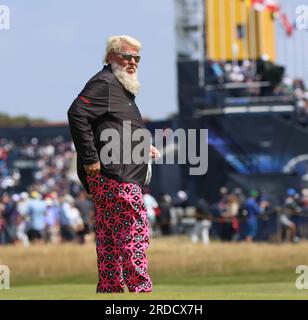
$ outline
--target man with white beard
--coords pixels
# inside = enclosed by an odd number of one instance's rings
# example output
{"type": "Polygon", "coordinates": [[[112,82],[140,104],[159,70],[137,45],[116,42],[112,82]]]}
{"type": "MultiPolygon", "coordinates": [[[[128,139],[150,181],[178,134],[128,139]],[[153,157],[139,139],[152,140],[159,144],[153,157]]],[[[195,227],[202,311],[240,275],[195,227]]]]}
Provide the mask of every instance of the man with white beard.
{"type": "MultiPolygon", "coordinates": [[[[68,116],[71,133],[77,152],[77,169],[78,175],[86,190],[91,195],[96,207],[96,219],[95,226],[97,259],[99,278],[96,292],[123,292],[125,284],[130,292],[152,292],[152,284],[148,271],[147,258],[145,252],[149,244],[149,224],[142,196],[144,186],[148,184],[150,179],[147,162],[134,161],[134,159],[128,163],[123,161],[124,154],[127,154],[127,146],[130,145],[130,157],[134,158],[131,152],[138,143],[131,138],[136,130],[146,129],[135,101],[135,97],[139,90],[140,86],[137,75],[137,70],[140,59],[139,53],[141,48],[140,42],[129,36],[123,35],[110,37],[107,42],[104,68],[89,80],[69,109],[68,116]],[[111,149],[107,148],[110,141],[102,138],[107,129],[112,129],[120,135],[119,143],[114,143],[111,149]],[[130,122],[130,137],[125,134],[127,120],[130,122]],[[109,156],[114,160],[110,162],[104,160],[109,156]]],[[[147,140],[145,149],[151,158],[159,157],[159,151],[147,140]]]]}

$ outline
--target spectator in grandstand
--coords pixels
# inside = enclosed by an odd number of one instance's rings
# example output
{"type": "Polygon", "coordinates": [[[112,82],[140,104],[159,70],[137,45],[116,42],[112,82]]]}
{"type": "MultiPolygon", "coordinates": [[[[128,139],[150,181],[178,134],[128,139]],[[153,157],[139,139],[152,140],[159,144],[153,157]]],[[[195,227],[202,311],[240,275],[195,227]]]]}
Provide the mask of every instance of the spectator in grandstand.
{"type": "Polygon", "coordinates": [[[191,232],[191,239],[193,243],[197,243],[200,239],[204,244],[208,244],[210,242],[209,233],[212,224],[211,220],[212,218],[210,210],[210,206],[204,198],[200,198],[197,202],[196,207],[196,217],[195,215],[196,220],[195,224],[191,232]]]}
{"type": "Polygon", "coordinates": [[[292,82],[292,78],[285,76],[282,80],[282,82],[277,85],[273,92],[275,94],[273,95],[282,96],[292,96],[293,94],[292,82]]]}
{"type": "MultiPolygon", "coordinates": [[[[74,101],[68,112],[69,125],[78,156],[78,174],[86,190],[91,193],[96,206],[96,230],[98,262],[98,267],[100,275],[97,292],[123,292],[125,282],[130,292],[152,292],[152,284],[147,269],[147,260],[145,252],[149,244],[149,224],[142,196],[142,187],[149,183],[150,175],[146,175],[151,169],[146,162],[135,159],[129,164],[123,164],[123,159],[117,158],[129,145],[129,155],[138,142],[131,139],[136,130],[145,127],[139,111],[135,103],[135,97],[139,90],[140,84],[137,78],[137,70],[140,57],[139,53],[141,45],[137,40],[127,36],[116,36],[109,38],[107,43],[104,69],[89,80],[85,87],[74,101]],[[127,128],[123,120],[130,121],[130,134],[124,137],[132,143],[124,144],[122,133],[119,142],[120,150],[100,154],[107,142],[100,139],[102,132],[111,128],[118,132],[124,132],[127,128]],[[100,160],[100,155],[107,157],[117,157],[116,161],[108,164],[100,160]],[[113,261],[106,263],[106,250],[113,255],[113,261]],[[106,270],[114,275],[115,280],[111,277],[105,277],[106,270]],[[107,215],[106,208],[111,209],[107,215]],[[135,241],[136,237],[140,240],[135,241]]],[[[150,146],[150,141],[144,141],[148,148],[151,157],[159,156],[159,152],[154,146],[150,146]]]]}

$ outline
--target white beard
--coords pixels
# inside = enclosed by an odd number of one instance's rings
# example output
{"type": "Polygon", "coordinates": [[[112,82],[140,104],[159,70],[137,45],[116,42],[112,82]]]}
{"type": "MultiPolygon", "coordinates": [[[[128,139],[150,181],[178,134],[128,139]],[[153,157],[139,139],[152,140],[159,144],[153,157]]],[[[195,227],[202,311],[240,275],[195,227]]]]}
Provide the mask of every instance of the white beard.
{"type": "Polygon", "coordinates": [[[137,78],[137,70],[132,74],[128,74],[125,69],[116,63],[112,63],[111,66],[113,72],[116,77],[119,81],[124,87],[125,89],[135,95],[139,92],[140,87],[140,83],[137,78]]]}

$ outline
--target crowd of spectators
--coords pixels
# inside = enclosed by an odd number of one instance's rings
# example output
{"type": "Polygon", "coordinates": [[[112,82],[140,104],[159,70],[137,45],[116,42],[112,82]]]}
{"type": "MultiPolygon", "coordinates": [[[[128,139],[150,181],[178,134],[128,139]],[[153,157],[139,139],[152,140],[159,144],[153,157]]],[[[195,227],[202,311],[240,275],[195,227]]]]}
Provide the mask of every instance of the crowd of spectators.
{"type": "Polygon", "coordinates": [[[308,189],[304,188],[299,192],[293,188],[289,188],[284,195],[275,199],[264,194],[257,190],[250,190],[246,195],[241,188],[236,188],[231,192],[225,187],[220,188],[220,200],[214,203],[208,203],[205,198],[200,198],[192,206],[189,200],[188,194],[183,190],[179,190],[176,195],[172,196],[168,194],[160,194],[158,202],[154,199],[150,201],[153,210],[151,216],[151,227],[153,236],[176,234],[183,233],[190,234],[192,242],[198,242],[209,243],[211,239],[222,241],[276,241],[274,242],[286,241],[295,243],[299,242],[301,238],[307,238],[308,234],[307,230],[308,214],[308,189]]]}
{"type": "Polygon", "coordinates": [[[67,241],[86,242],[90,237],[93,226],[94,209],[91,201],[79,183],[74,168],[75,153],[71,141],[66,142],[59,137],[40,144],[37,138],[32,138],[30,142],[17,144],[5,139],[0,139],[0,243],[2,244],[22,242],[27,247],[30,243],[43,242],[57,243],[67,241]],[[24,169],[25,163],[28,167],[29,175],[24,169]],[[19,169],[16,169],[16,162],[19,162],[19,169]]]}
{"type": "MultiPolygon", "coordinates": [[[[27,143],[18,145],[5,139],[0,139],[0,244],[8,244],[21,243],[25,246],[35,243],[60,243],[69,241],[82,244],[94,238],[95,213],[92,201],[79,182],[75,172],[75,152],[71,142],[58,138],[40,144],[38,139],[34,138],[27,143]],[[22,173],[22,166],[16,170],[16,161],[30,161],[32,174],[24,177],[22,173]],[[27,187],[23,187],[25,178],[28,183],[27,187]]],[[[149,188],[144,189],[144,200],[150,221],[151,233],[152,237],[184,233],[191,234],[193,243],[201,240],[205,243],[209,242],[210,238],[225,241],[232,241],[243,240],[247,241],[262,240],[270,241],[272,235],[279,231],[282,238],[296,243],[302,237],[301,230],[302,219],[308,212],[308,189],[304,189],[299,192],[291,188],[287,192],[278,202],[273,203],[269,197],[255,190],[246,195],[240,188],[236,188],[232,193],[225,188],[221,188],[221,198],[217,203],[209,204],[204,197],[195,203],[191,203],[187,192],[180,190],[175,194],[160,193],[156,198],[151,194],[149,188]],[[282,230],[269,230],[274,226],[282,230]]]]}
{"type": "Polygon", "coordinates": [[[268,60],[268,57],[264,56],[256,62],[245,60],[241,63],[223,62],[210,62],[206,78],[207,84],[205,98],[207,107],[216,107],[239,105],[266,105],[275,103],[278,105],[285,103],[295,105],[295,110],[297,123],[305,127],[308,125],[308,90],[303,79],[293,78],[287,75],[283,67],[274,64],[268,60]],[[231,105],[228,98],[233,98],[231,105]]]}
{"type": "Polygon", "coordinates": [[[74,242],[83,244],[92,238],[91,233],[93,229],[93,209],[92,202],[87,197],[84,191],[81,191],[75,199],[69,194],[60,197],[56,192],[47,193],[43,195],[36,191],[32,191],[30,195],[26,192],[10,195],[4,192],[0,200],[0,244],[12,244],[21,243],[25,246],[29,246],[32,243],[51,243],[74,242]]]}

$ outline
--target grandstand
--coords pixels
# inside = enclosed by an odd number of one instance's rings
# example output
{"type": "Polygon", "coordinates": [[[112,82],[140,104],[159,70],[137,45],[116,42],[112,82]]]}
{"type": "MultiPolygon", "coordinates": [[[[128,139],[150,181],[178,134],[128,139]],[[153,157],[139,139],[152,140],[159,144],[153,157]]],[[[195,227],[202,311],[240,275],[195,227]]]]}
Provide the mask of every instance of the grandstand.
{"type": "MultiPolygon", "coordinates": [[[[187,168],[183,168],[182,188],[187,189],[194,196],[204,196],[211,202],[218,198],[220,185],[240,186],[247,192],[253,185],[266,192],[283,194],[284,190],[291,186],[298,188],[306,187],[307,161],[302,155],[308,154],[308,147],[302,142],[308,139],[305,110],[300,124],[299,117],[298,98],[294,92],[299,86],[285,77],[285,67],[276,63],[276,46],[277,20],[281,18],[283,7],[276,1],[273,8],[273,2],[259,1],[264,7],[257,7],[257,1],[228,0],[216,1],[190,1],[178,0],[176,8],[177,52],[178,80],[179,121],[185,128],[209,128],[209,168],[207,174],[202,177],[193,177],[188,175],[187,168]],[[297,165],[290,166],[295,160],[297,165]]],[[[302,101],[304,111],[307,101],[305,97],[302,101]]],[[[286,37],[290,36],[291,31],[286,29],[286,37]]],[[[306,91],[303,83],[299,90],[306,91]]],[[[281,25],[282,30],[287,26],[281,25]]]]}

